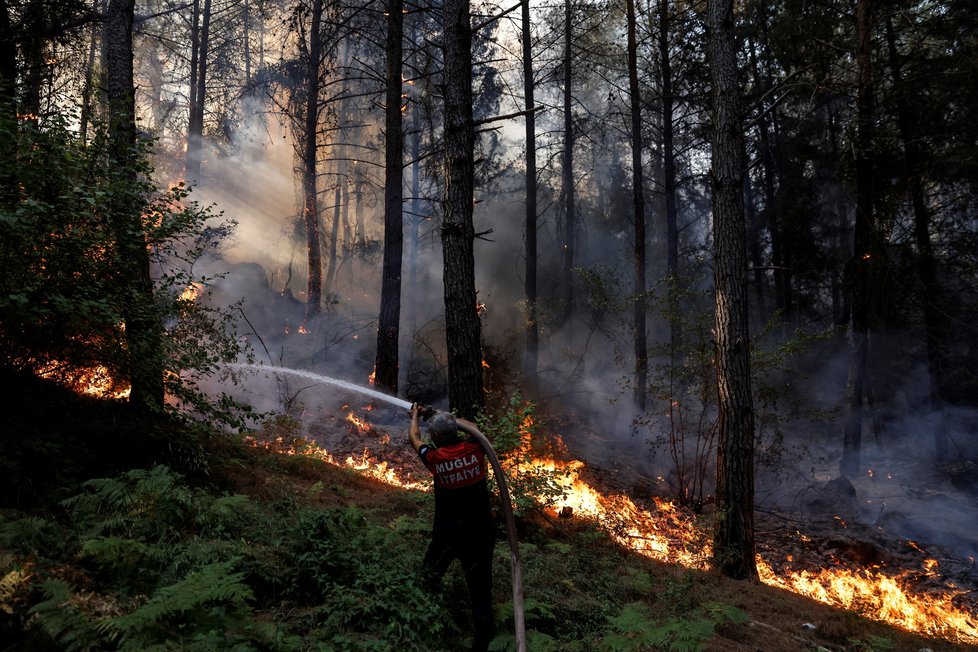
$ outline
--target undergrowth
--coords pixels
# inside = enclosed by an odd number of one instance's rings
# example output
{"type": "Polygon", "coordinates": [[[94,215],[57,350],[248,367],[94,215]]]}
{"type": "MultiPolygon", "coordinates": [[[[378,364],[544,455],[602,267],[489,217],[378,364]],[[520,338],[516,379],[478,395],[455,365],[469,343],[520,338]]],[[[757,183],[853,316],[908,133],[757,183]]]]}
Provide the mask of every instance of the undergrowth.
{"type": "MultiPolygon", "coordinates": [[[[469,646],[471,629],[467,589],[457,564],[452,566],[438,595],[424,592],[418,574],[432,524],[432,495],[380,487],[352,472],[309,458],[282,456],[246,447],[227,435],[178,432],[172,438],[193,443],[200,455],[191,459],[131,440],[130,449],[98,457],[51,434],[47,446],[20,446],[23,455],[6,463],[20,477],[32,477],[15,464],[62,462],[73,471],[62,480],[23,494],[7,494],[0,503],[0,639],[4,652],[109,650],[268,651],[325,651],[460,650],[469,646]],[[28,456],[26,452],[56,450],[57,457],[28,456]],[[80,480],[92,468],[112,473],[80,480]],[[195,472],[200,459],[207,463],[208,474],[195,472]]],[[[724,650],[731,640],[749,639],[747,618],[736,592],[716,595],[716,579],[695,571],[671,569],[625,553],[596,526],[576,520],[559,527],[527,516],[519,521],[527,632],[530,651],[724,650]]],[[[495,651],[516,650],[508,547],[499,541],[494,557],[495,651]]],[[[887,638],[849,626],[837,632],[838,650],[886,650],[887,638]]],[[[8,430],[0,435],[5,450],[21,432],[8,430]]],[[[124,423],[101,414],[98,424],[124,423]]]]}

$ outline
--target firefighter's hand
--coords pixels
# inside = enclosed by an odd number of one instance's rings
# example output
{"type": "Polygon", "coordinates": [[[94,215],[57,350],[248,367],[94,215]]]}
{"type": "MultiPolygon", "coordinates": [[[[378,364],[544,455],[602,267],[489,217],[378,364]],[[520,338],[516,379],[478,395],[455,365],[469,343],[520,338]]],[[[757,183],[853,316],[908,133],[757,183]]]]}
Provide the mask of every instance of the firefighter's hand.
{"type": "Polygon", "coordinates": [[[409,442],[415,450],[419,450],[422,444],[419,421],[419,416],[420,408],[417,403],[413,403],[410,409],[409,414],[411,418],[411,422],[408,431],[408,440],[409,442]]]}

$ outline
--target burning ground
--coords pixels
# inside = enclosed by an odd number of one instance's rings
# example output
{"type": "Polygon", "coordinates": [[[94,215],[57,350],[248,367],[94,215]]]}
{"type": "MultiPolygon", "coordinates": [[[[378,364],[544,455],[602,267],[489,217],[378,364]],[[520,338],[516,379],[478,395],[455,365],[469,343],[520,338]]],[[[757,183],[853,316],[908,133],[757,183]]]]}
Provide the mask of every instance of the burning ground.
{"type": "MultiPolygon", "coordinates": [[[[757,513],[758,563],[763,584],[839,608],[834,614],[854,618],[855,614],[929,636],[964,645],[978,645],[978,579],[974,559],[933,544],[899,536],[878,525],[864,525],[830,513],[832,508],[847,516],[857,508],[854,488],[837,489],[831,482],[807,488],[819,498],[808,497],[804,513],[770,509],[757,513]]],[[[711,553],[708,532],[710,513],[709,505],[699,515],[636,485],[637,474],[573,459],[564,446],[556,446],[557,455],[533,457],[523,465],[557,471],[565,494],[549,507],[525,518],[544,524],[554,537],[588,523],[597,525],[623,551],[692,571],[707,570],[711,553]]],[[[354,402],[343,406],[339,413],[312,420],[309,430],[316,454],[394,486],[416,489],[426,485],[426,474],[405,442],[405,419],[395,409],[354,402]]],[[[775,628],[816,644],[819,629],[835,619],[814,623],[804,617],[804,610],[779,617],[775,628]]],[[[861,487],[860,494],[869,504],[896,489],[870,477],[866,482],[881,490],[872,495],[861,487]]],[[[940,644],[930,643],[931,649],[943,649],[940,644]]]]}
{"type": "MultiPolygon", "coordinates": [[[[224,613],[218,630],[242,643],[240,649],[298,649],[344,637],[346,649],[437,649],[465,645],[465,586],[457,573],[450,576],[444,603],[411,602],[426,597],[391,593],[409,590],[411,573],[424,549],[432,506],[424,471],[404,442],[405,417],[400,411],[352,400],[334,410],[308,410],[293,417],[279,415],[250,434],[243,448],[225,435],[188,430],[176,422],[131,423],[122,404],[53,390],[42,382],[9,383],[3,397],[10,418],[3,433],[4,503],[0,525],[0,633],[10,650],[69,649],[62,636],[98,636],[151,611],[167,627],[128,631],[128,637],[175,637],[213,627],[207,614],[224,613]],[[123,503],[103,502],[97,530],[79,521],[79,498],[110,486],[128,486],[123,503]],[[221,592],[201,593],[200,572],[232,561],[245,573],[224,576],[221,592]],[[191,612],[170,611],[160,597],[205,600],[191,612]],[[454,625],[439,634],[430,630],[431,615],[444,613],[454,625]],[[278,634],[260,645],[255,623],[270,625],[278,634]],[[320,568],[329,568],[326,585],[308,587],[320,568]],[[226,597],[239,588],[253,597],[243,602],[226,597]],[[387,622],[401,623],[397,634],[384,633],[387,622]],[[411,631],[410,622],[427,622],[423,632],[411,631]],[[165,547],[154,533],[166,532],[165,547]],[[330,540],[331,527],[343,536],[330,540]]],[[[635,492],[631,479],[595,464],[569,461],[558,445],[549,447],[554,459],[539,456],[531,463],[565,469],[569,496],[550,509],[525,512],[520,522],[529,629],[556,650],[614,649],[614,641],[635,640],[649,632],[701,633],[705,650],[962,650],[974,648],[971,569],[931,547],[828,521],[804,523],[762,514],[758,525],[761,559],[777,578],[808,578],[813,593],[829,593],[820,571],[851,579],[847,607],[833,606],[804,596],[798,583],[790,589],[734,582],[701,568],[708,552],[700,525],[709,515],[693,515],[647,493],[635,492]],[[874,595],[901,596],[922,615],[915,625],[851,589],[859,578],[876,587],[874,595]],[[879,618],[930,633],[930,637],[882,622],[879,618]],[[969,622],[953,622],[956,613],[969,622]]],[[[504,606],[509,594],[507,550],[497,545],[495,594],[503,633],[510,627],[504,606]]]]}

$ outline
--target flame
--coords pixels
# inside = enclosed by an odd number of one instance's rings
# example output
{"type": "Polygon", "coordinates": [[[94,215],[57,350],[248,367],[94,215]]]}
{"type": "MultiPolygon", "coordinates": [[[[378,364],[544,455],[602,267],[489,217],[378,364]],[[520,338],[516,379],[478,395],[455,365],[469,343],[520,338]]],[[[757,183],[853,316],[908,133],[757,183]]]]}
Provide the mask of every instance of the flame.
{"type": "Polygon", "coordinates": [[[374,369],[368,377],[368,381],[370,386],[373,387],[375,383],[376,372],[376,368],[374,368],[374,369]]]}
{"type": "Polygon", "coordinates": [[[193,282],[184,289],[179,298],[181,301],[194,302],[201,296],[204,290],[204,284],[197,282],[193,282]]]}
{"type": "Polygon", "coordinates": [[[347,414],[346,421],[353,424],[357,431],[362,432],[367,432],[371,430],[371,426],[364,419],[357,417],[352,411],[347,414]]]}
{"type": "Polygon", "coordinates": [[[128,384],[118,382],[112,376],[108,368],[102,365],[72,369],[66,372],[64,363],[54,360],[34,370],[37,376],[43,378],[48,378],[56,375],[58,379],[63,380],[65,385],[78,394],[100,398],[115,399],[129,398],[130,390],[128,384]]]}
{"type": "MultiPolygon", "coordinates": [[[[759,556],[756,560],[761,581],[769,585],[796,593],[925,635],[969,643],[978,642],[978,620],[965,609],[953,603],[967,591],[914,594],[910,582],[917,575],[934,576],[940,568],[937,560],[929,558],[922,561],[920,569],[899,572],[885,568],[847,568],[842,565],[813,571],[784,569],[777,575],[769,563],[759,556]]],[[[527,454],[503,461],[509,473],[548,471],[563,493],[548,509],[560,515],[574,514],[595,520],[614,541],[640,554],[667,563],[700,569],[709,567],[713,548],[706,530],[698,525],[690,514],[672,502],[658,498],[640,505],[628,495],[602,492],[582,477],[588,466],[580,460],[561,460],[552,455],[535,456],[527,454]]],[[[430,491],[432,484],[414,479],[378,458],[366,447],[360,455],[349,455],[341,462],[313,442],[300,452],[356,471],[390,485],[410,489],[430,491]]],[[[520,427],[523,452],[529,452],[534,419],[527,414],[520,427]]],[[[346,419],[362,430],[370,426],[350,412],[346,419]]],[[[272,449],[283,444],[279,442],[253,444],[272,449]]],[[[283,453],[296,454],[293,447],[285,446],[283,453]]],[[[798,532],[799,540],[811,541],[810,537],[798,532]]],[[[794,563],[794,556],[788,554],[786,561],[794,563]]],[[[391,441],[388,435],[382,439],[385,445],[391,441]]],[[[920,549],[914,542],[908,541],[909,546],[920,549]]]]}
{"type": "Polygon", "coordinates": [[[887,622],[921,634],[959,641],[978,641],[978,627],[972,615],[953,604],[954,598],[966,591],[941,595],[930,592],[923,596],[913,595],[901,583],[907,573],[892,576],[881,569],[857,569],[829,568],[813,572],[804,570],[791,572],[784,576],[777,576],[767,563],[758,557],[757,562],[760,577],[764,583],[810,597],[824,603],[856,611],[873,619],[887,622]]]}

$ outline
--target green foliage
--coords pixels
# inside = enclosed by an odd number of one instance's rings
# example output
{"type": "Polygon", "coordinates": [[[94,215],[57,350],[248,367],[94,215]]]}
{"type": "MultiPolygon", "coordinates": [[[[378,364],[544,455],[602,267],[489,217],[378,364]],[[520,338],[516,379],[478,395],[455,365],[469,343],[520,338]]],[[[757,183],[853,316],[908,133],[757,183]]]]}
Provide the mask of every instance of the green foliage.
{"type": "Polygon", "coordinates": [[[704,605],[682,618],[673,617],[663,622],[657,622],[651,614],[648,606],[643,603],[631,603],[624,606],[617,615],[609,619],[610,632],[601,639],[602,648],[611,652],[628,652],[651,649],[673,652],[694,652],[704,649],[706,642],[713,637],[717,626],[728,623],[739,624],[746,622],[748,618],[746,614],[732,606],[713,603],[704,605]]]}
{"type": "Polygon", "coordinates": [[[87,144],[79,141],[68,116],[47,118],[41,124],[0,122],[0,136],[16,154],[0,161],[0,367],[29,370],[82,389],[95,379],[107,395],[118,395],[142,367],[160,375],[174,401],[166,406],[174,412],[241,425],[249,411],[224,396],[214,401],[199,390],[199,381],[222,361],[237,359],[245,350],[233,331],[232,308],[216,309],[184,297],[188,287],[204,287],[212,280],[193,274],[194,261],[216,250],[235,225],[191,201],[183,184],[163,189],[152,178],[149,143],[140,143],[133,155],[132,170],[120,170],[106,153],[107,140],[101,132],[87,144]],[[149,252],[156,286],[144,297],[136,297],[137,275],[132,262],[132,252],[149,252]],[[132,333],[145,328],[156,352],[142,349],[132,333]]]}
{"type": "Polygon", "coordinates": [[[321,619],[318,626],[335,631],[357,632],[378,637],[392,644],[414,645],[418,642],[442,636],[450,627],[442,618],[432,617],[442,609],[436,598],[422,590],[419,572],[425,537],[418,526],[401,519],[396,528],[380,527],[368,521],[364,512],[354,508],[324,510],[301,510],[295,523],[285,537],[289,544],[289,556],[294,562],[288,595],[301,604],[316,605],[321,619]],[[413,533],[416,545],[411,548],[419,553],[407,556],[390,554],[395,550],[402,550],[413,533]]]}
{"type": "Polygon", "coordinates": [[[518,389],[495,413],[482,413],[477,419],[478,428],[489,438],[506,475],[506,481],[514,511],[518,515],[522,512],[553,504],[565,493],[559,481],[562,471],[551,470],[529,463],[533,458],[547,455],[546,447],[538,434],[539,423],[537,419],[534,403],[523,400],[518,389]]]}

